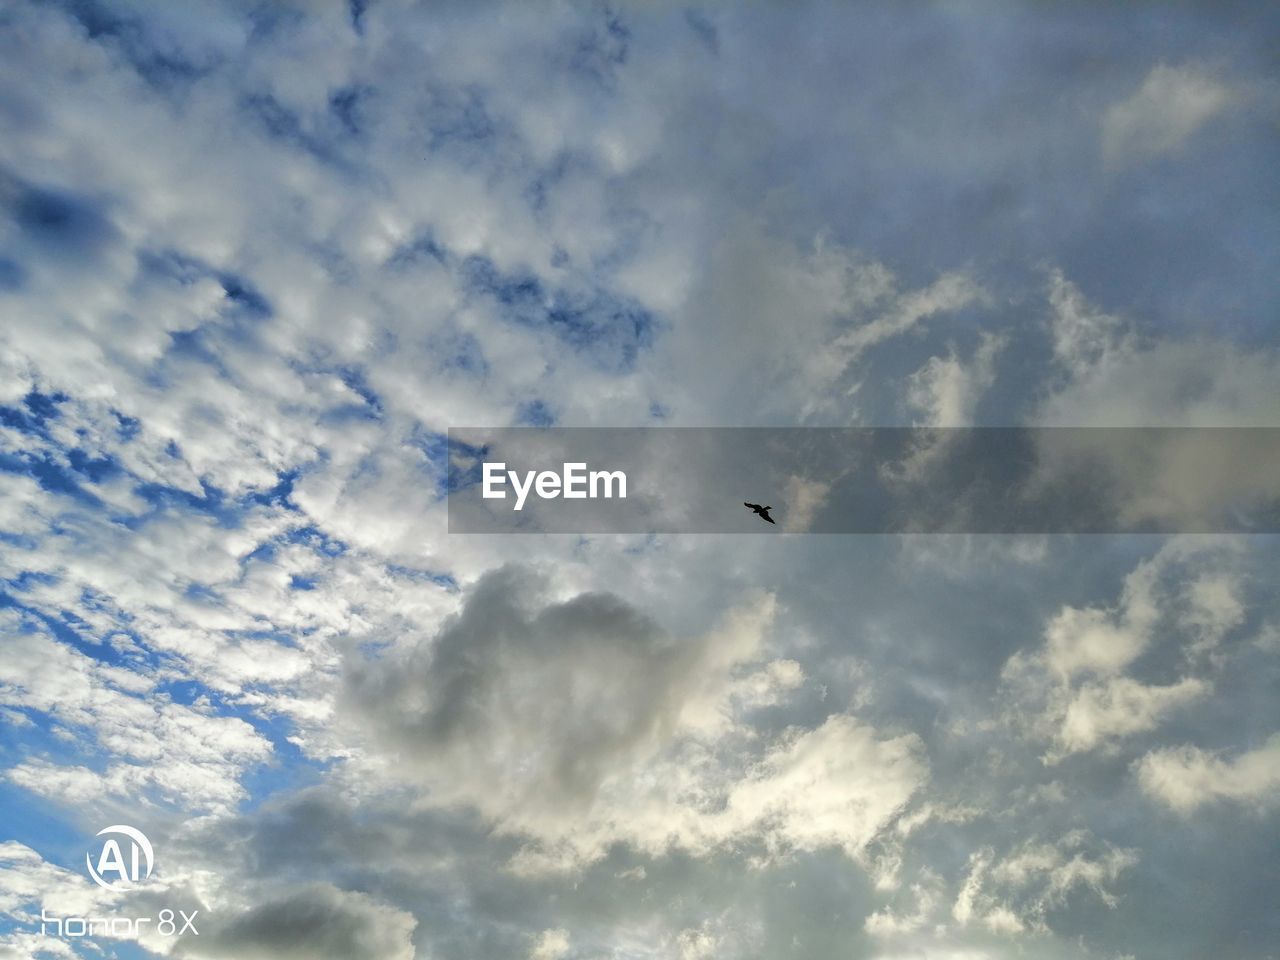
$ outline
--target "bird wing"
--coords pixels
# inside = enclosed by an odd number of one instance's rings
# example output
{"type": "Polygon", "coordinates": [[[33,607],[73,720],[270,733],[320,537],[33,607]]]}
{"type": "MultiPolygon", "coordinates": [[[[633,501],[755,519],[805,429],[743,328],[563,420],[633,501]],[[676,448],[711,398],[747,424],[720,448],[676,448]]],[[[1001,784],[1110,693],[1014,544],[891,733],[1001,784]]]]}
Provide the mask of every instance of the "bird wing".
{"type": "Polygon", "coordinates": [[[744,502],[744,506],[745,506],[754,511],[758,512],[762,509],[761,505],[748,502],[744,502]]]}
{"type": "Polygon", "coordinates": [[[772,524],[777,522],[768,514],[768,508],[760,511],[760,515],[763,519],[772,524]]]}

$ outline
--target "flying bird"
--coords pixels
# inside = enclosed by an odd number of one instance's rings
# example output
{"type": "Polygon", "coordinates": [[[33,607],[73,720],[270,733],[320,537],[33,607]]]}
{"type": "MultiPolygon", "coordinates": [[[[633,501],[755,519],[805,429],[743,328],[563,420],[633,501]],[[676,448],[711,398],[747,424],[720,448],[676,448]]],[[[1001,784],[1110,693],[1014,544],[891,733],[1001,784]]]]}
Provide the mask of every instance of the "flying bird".
{"type": "Polygon", "coordinates": [[[769,516],[770,506],[764,506],[747,502],[744,502],[744,505],[764,520],[772,524],[777,522],[769,516]]]}

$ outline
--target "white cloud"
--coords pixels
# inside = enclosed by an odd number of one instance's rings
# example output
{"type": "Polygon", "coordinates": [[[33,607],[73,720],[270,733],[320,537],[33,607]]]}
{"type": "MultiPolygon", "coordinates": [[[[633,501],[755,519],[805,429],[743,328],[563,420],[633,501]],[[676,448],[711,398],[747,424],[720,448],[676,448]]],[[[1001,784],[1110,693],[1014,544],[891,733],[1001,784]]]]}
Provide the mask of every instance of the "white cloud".
{"type": "Polygon", "coordinates": [[[810,479],[802,476],[793,475],[788,478],[784,493],[786,511],[783,517],[782,528],[788,532],[808,532],[816,516],[825,505],[831,486],[830,482],[810,479]]]}
{"type": "MultiPolygon", "coordinates": [[[[1134,321],[1107,313],[1088,301],[1077,286],[1054,269],[1049,280],[1050,330],[1056,360],[1065,376],[1050,380],[1032,422],[1046,426],[1132,427],[1191,426],[1274,426],[1275,420],[1274,398],[1280,387],[1280,357],[1272,350],[1246,349],[1219,341],[1146,338],[1134,321]]],[[[1158,480],[1160,472],[1153,472],[1149,480],[1158,480]]]]}
{"type": "Polygon", "coordinates": [[[1055,763],[1066,756],[1099,748],[1112,749],[1124,738],[1156,729],[1170,713],[1206,697],[1213,689],[1213,679],[1185,673],[1165,684],[1139,680],[1128,672],[1153,650],[1159,636],[1166,668],[1187,671],[1201,667],[1205,655],[1244,620],[1239,593],[1243,584],[1238,569],[1240,542],[1221,538],[1182,538],[1168,541],[1153,557],[1143,561],[1126,576],[1119,603],[1112,608],[1064,606],[1046,622],[1042,646],[1016,653],[1006,663],[1001,676],[1014,699],[1013,722],[1026,723],[1031,736],[1051,742],[1044,760],[1055,763]]]}
{"type": "Polygon", "coordinates": [[[529,960],[560,960],[569,953],[570,943],[569,935],[566,930],[559,928],[543,930],[538,937],[529,956],[529,960]]]}
{"type": "Polygon", "coordinates": [[[1170,153],[1181,147],[1208,121],[1232,104],[1234,96],[1231,88],[1204,70],[1193,65],[1176,67],[1160,63],[1148,73],[1140,87],[1129,97],[1108,107],[1102,121],[1103,154],[1109,163],[1116,164],[1170,153]]]}
{"type": "Polygon", "coordinates": [[[934,356],[908,378],[906,388],[906,401],[909,407],[921,414],[924,419],[922,425],[941,428],[973,426],[976,406],[982,395],[995,381],[994,363],[1006,343],[1005,338],[986,332],[968,362],[961,360],[953,350],[946,357],[934,356]]]}
{"type": "Polygon", "coordinates": [[[911,900],[911,909],[899,911],[887,906],[869,915],[864,922],[864,928],[871,936],[883,939],[890,939],[917,932],[937,922],[939,910],[945,893],[941,877],[927,870],[920,879],[910,884],[907,891],[911,900]]]}
{"type": "Polygon", "coordinates": [[[1204,681],[1188,676],[1166,686],[1144,684],[1126,677],[1118,677],[1103,683],[1084,683],[1067,703],[1056,740],[1064,754],[1089,750],[1111,739],[1124,737],[1156,728],[1169,713],[1178,708],[1205,697],[1212,687],[1204,681]]]}
{"type": "Polygon", "coordinates": [[[946,272],[923,287],[909,288],[888,266],[845,246],[818,237],[809,249],[771,234],[768,223],[757,217],[740,217],[713,247],[701,278],[690,290],[678,314],[683,320],[665,341],[662,357],[672,372],[673,400],[687,422],[851,423],[859,420],[857,398],[860,361],[870,349],[917,331],[927,321],[985,300],[986,294],[974,278],[962,272],[946,272]],[[733,317],[734,335],[729,338],[696,320],[708,316],[733,317]]]}
{"type": "Polygon", "coordinates": [[[703,855],[736,838],[757,837],[775,854],[837,846],[853,858],[897,815],[928,774],[916,736],[884,737],[851,716],[833,715],[815,729],[791,731],[761,754],[744,717],[794,690],[802,676],[793,661],[765,659],[765,637],[775,614],[768,596],[747,599],[701,639],[674,641],[652,621],[608,594],[584,594],[557,601],[547,582],[511,568],[478,583],[461,615],[428,643],[354,668],[346,708],[368,728],[381,777],[410,777],[424,789],[420,802],[431,805],[464,804],[478,809],[504,830],[531,840],[514,865],[522,872],[562,869],[599,858],[612,842],[625,841],[652,855],[674,846],[703,855]]]}
{"type": "Polygon", "coordinates": [[[1229,801],[1267,810],[1280,801],[1280,734],[1276,734],[1256,749],[1241,752],[1233,758],[1225,758],[1216,753],[1190,745],[1160,749],[1147,754],[1134,764],[1140,786],[1149,795],[1180,814],[1189,814],[1214,802],[1229,801]]]}
{"type": "Polygon", "coordinates": [[[1012,934],[1027,929],[1047,930],[1046,916],[1049,912],[1064,906],[1069,895],[1078,888],[1087,890],[1113,909],[1118,902],[1109,885],[1137,863],[1136,851],[1098,843],[1082,832],[1073,831],[1052,842],[1029,840],[999,859],[989,850],[980,851],[971,857],[968,873],[952,909],[952,916],[962,926],[977,923],[993,933],[1012,934]]]}
{"type": "Polygon", "coordinates": [[[189,810],[228,810],[245,795],[238,778],[271,756],[271,745],[243,720],[172,702],[155,694],[153,682],[127,670],[106,666],[53,640],[30,623],[23,625],[7,610],[6,656],[0,660],[0,703],[42,714],[81,748],[109,759],[101,773],[80,765],[58,765],[39,757],[28,757],[4,772],[7,779],[39,794],[85,808],[100,806],[112,798],[150,796],[189,810]]]}

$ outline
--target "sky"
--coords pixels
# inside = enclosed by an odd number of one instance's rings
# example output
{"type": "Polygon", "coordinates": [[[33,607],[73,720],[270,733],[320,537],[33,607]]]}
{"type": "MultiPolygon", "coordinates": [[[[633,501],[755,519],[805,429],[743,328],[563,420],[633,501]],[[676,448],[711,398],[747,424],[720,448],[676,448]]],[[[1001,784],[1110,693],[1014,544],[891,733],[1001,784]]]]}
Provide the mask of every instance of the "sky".
{"type": "Polygon", "coordinates": [[[1280,426],[1280,14],[1267,3],[494,3],[6,1],[0,16],[0,958],[279,960],[1091,960],[1276,957],[1280,938],[1280,609],[1275,536],[899,536],[713,535],[471,536],[447,533],[448,428],[521,426],[1280,426]],[[155,874],[129,891],[96,887],[84,867],[98,831],[116,823],[142,829],[155,847],[155,874]],[[199,910],[199,935],[69,938],[40,933],[40,916],[156,916],[163,909],[199,910]]]}

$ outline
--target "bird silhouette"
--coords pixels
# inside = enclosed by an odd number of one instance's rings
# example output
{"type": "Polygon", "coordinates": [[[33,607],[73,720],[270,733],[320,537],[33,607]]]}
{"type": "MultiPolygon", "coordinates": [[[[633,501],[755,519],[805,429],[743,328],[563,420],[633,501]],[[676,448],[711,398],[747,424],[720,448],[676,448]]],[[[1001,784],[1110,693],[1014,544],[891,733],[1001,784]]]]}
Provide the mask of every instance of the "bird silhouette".
{"type": "Polygon", "coordinates": [[[772,524],[776,522],[769,514],[771,506],[764,506],[747,502],[743,504],[764,520],[772,524]]]}

